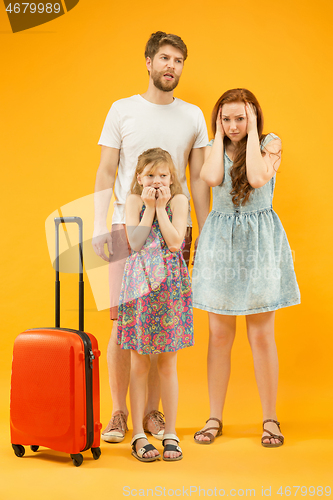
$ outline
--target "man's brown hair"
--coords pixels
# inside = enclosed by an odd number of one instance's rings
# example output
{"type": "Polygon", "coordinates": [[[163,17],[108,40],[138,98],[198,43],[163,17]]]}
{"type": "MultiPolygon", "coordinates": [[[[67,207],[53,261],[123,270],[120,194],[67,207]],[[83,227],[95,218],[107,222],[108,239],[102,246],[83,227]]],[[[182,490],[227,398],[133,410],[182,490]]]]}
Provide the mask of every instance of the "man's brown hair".
{"type": "Polygon", "coordinates": [[[187,48],[185,44],[182,39],[178,36],[173,34],[168,34],[161,31],[157,31],[151,35],[146,45],[145,50],[145,58],[149,57],[152,61],[156,54],[163,45],[170,45],[178,49],[182,52],[184,60],[185,61],[187,57],[187,48]]]}

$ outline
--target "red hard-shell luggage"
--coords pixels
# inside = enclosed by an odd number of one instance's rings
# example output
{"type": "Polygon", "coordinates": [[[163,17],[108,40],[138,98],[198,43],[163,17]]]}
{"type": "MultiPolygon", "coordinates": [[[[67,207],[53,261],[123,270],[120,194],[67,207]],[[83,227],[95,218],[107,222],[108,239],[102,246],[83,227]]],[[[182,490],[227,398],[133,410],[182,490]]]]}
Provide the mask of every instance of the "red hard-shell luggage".
{"type": "Polygon", "coordinates": [[[10,416],[11,442],[16,456],[22,457],[26,451],[23,445],[30,445],[31,450],[35,452],[42,446],[70,454],[75,466],[80,466],[83,460],[82,452],[90,448],[94,459],[100,458],[100,407],[99,384],[99,352],[96,338],[92,335],[84,332],[84,293],[82,247],[82,220],[78,217],[55,218],[56,232],[56,309],[55,328],[39,328],[24,331],[15,339],[12,368],[10,416]],[[59,269],[59,224],[73,222],[78,223],[80,236],[79,247],[80,264],[79,275],[79,330],[60,328],[60,292],[59,269]]]}

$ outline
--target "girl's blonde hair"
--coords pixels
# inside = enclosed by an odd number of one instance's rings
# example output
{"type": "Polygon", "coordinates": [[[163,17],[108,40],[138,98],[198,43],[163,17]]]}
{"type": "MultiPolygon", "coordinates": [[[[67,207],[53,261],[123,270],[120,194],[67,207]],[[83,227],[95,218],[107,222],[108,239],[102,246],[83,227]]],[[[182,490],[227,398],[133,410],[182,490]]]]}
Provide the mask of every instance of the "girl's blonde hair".
{"type": "Polygon", "coordinates": [[[131,184],[130,191],[131,194],[136,194],[141,195],[143,188],[138,182],[137,177],[139,175],[143,172],[146,166],[151,163],[152,164],[149,173],[153,173],[158,166],[162,164],[167,164],[169,168],[172,183],[170,186],[171,197],[177,194],[182,194],[183,192],[178,176],[176,169],[173,162],[170,154],[166,151],[160,148],[151,148],[142,153],[138,158],[138,161],[135,172],[134,177],[131,184]]]}

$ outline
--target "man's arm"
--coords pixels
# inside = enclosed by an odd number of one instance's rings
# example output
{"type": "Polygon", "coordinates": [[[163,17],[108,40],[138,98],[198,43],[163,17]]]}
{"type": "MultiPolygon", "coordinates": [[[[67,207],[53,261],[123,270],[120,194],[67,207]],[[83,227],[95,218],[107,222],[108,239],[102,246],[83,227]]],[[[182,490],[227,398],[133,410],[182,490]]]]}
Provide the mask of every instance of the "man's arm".
{"type": "Polygon", "coordinates": [[[204,148],[196,148],[191,151],[189,158],[190,182],[191,194],[193,201],[200,234],[206,219],[209,213],[210,201],[210,189],[206,182],[200,179],[200,173],[204,160],[204,148]]]}
{"type": "Polygon", "coordinates": [[[116,172],[118,167],[119,159],[119,149],[102,146],[100,162],[96,177],[94,202],[95,206],[94,233],[92,242],[95,253],[105,261],[109,261],[109,259],[106,255],[104,249],[105,242],[107,244],[109,253],[112,255],[112,239],[106,223],[108,211],[113,190],[116,172]]]}

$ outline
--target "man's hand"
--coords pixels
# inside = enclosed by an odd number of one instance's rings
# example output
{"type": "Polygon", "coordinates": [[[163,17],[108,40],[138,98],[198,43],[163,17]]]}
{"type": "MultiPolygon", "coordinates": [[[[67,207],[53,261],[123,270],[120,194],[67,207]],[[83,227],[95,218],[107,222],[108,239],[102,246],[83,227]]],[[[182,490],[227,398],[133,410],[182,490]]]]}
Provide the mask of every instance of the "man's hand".
{"type": "Polygon", "coordinates": [[[199,241],[199,236],[198,236],[195,241],[194,245],[194,249],[193,260],[192,259],[191,265],[194,265],[196,254],[197,248],[199,241]]]}
{"type": "Polygon", "coordinates": [[[110,258],[113,254],[112,245],[112,237],[110,233],[106,227],[101,230],[95,230],[93,236],[92,245],[96,254],[100,257],[107,262],[109,262],[110,258]],[[107,244],[108,251],[109,253],[109,257],[105,254],[104,247],[105,244],[107,244]]]}

